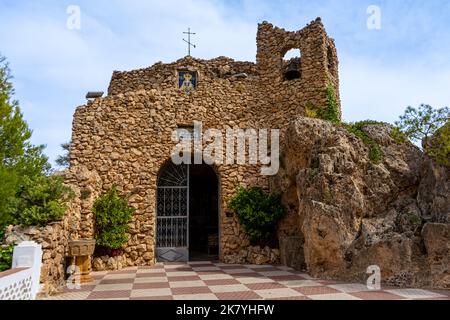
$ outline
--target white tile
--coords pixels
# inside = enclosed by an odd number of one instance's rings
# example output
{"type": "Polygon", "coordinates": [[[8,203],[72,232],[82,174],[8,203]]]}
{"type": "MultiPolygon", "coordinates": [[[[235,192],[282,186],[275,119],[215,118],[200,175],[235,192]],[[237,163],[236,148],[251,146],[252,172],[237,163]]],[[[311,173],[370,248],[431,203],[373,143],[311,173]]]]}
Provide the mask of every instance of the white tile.
{"type": "Polygon", "coordinates": [[[65,293],[54,296],[51,296],[39,298],[39,300],[86,300],[87,298],[90,294],[90,292],[68,292],[70,293],[65,293]]]}
{"type": "Polygon", "coordinates": [[[220,263],[214,263],[213,265],[217,267],[225,267],[232,266],[232,264],[220,263]]]}
{"type": "Polygon", "coordinates": [[[291,288],[295,288],[308,287],[323,286],[319,283],[311,280],[293,280],[289,281],[282,281],[280,282],[281,284],[291,288]]]}
{"type": "Polygon", "coordinates": [[[239,285],[229,285],[211,286],[209,287],[212,292],[215,293],[219,293],[238,292],[251,291],[249,288],[242,284],[237,284],[239,285]]]}
{"type": "Polygon", "coordinates": [[[168,282],[168,278],[166,277],[153,277],[149,278],[136,278],[134,281],[134,283],[166,283],[168,282]]]}
{"type": "Polygon", "coordinates": [[[276,268],[283,271],[296,271],[292,268],[287,266],[277,266],[276,268]]]}
{"type": "Polygon", "coordinates": [[[179,271],[173,272],[167,271],[166,273],[168,277],[182,277],[191,276],[195,276],[197,275],[196,272],[190,271],[179,271]]]}
{"type": "Polygon", "coordinates": [[[139,298],[148,297],[167,296],[171,296],[172,294],[171,290],[168,288],[159,288],[157,289],[149,289],[137,290],[133,290],[131,293],[131,298],[139,298]]]}
{"type": "Polygon", "coordinates": [[[136,277],[136,274],[132,273],[134,274],[108,274],[102,278],[102,280],[106,280],[106,279],[110,280],[117,279],[131,279],[136,277]]]}
{"type": "Polygon", "coordinates": [[[170,282],[170,287],[173,288],[181,288],[198,287],[203,287],[207,285],[202,281],[200,280],[196,281],[178,281],[170,282]]]}
{"type": "Polygon", "coordinates": [[[164,273],[167,271],[163,268],[153,269],[153,268],[151,269],[139,269],[137,270],[137,274],[156,273],[164,273]]]}
{"type": "Polygon", "coordinates": [[[293,297],[303,296],[302,294],[294,290],[287,288],[281,288],[279,289],[255,290],[254,292],[263,298],[266,299],[286,298],[293,297]]]}
{"type": "Polygon", "coordinates": [[[184,268],[190,267],[189,265],[185,264],[172,264],[170,265],[166,265],[163,267],[167,270],[171,269],[184,268]]]}
{"type": "Polygon", "coordinates": [[[345,293],[350,293],[363,292],[372,291],[366,286],[368,285],[360,284],[337,284],[335,285],[328,285],[328,287],[332,288],[345,293]]]}
{"type": "Polygon", "coordinates": [[[173,296],[174,300],[183,300],[187,301],[192,300],[218,300],[217,296],[213,294],[193,294],[189,295],[177,295],[173,296]]]}
{"type": "Polygon", "coordinates": [[[258,269],[262,269],[267,268],[272,266],[264,265],[257,265],[247,264],[243,266],[247,267],[245,268],[258,269]]]}
{"type": "Polygon", "coordinates": [[[222,280],[233,279],[233,276],[232,276],[228,274],[208,274],[206,275],[199,275],[199,277],[203,280],[222,280]]]}
{"type": "Polygon", "coordinates": [[[132,290],[133,285],[132,283],[129,283],[125,284],[109,284],[97,285],[94,289],[93,291],[96,292],[102,291],[100,292],[107,291],[117,291],[132,290]]]}
{"type": "Polygon", "coordinates": [[[314,295],[309,295],[308,298],[310,298],[314,300],[361,300],[361,299],[346,293],[336,293],[332,294],[328,294],[314,295]]]}
{"type": "Polygon", "coordinates": [[[265,272],[260,272],[258,273],[267,277],[276,276],[289,276],[294,275],[293,273],[285,271],[269,271],[265,272]]]}
{"type": "Polygon", "coordinates": [[[243,274],[252,272],[251,270],[247,269],[226,269],[222,271],[228,274],[243,274]]]}
{"type": "Polygon", "coordinates": [[[243,284],[268,283],[272,283],[276,282],[274,280],[262,277],[244,277],[235,279],[243,284]]]}
{"type": "Polygon", "coordinates": [[[213,266],[205,267],[197,267],[193,266],[193,270],[196,272],[207,271],[221,271],[221,269],[217,267],[213,266]]]}
{"type": "Polygon", "coordinates": [[[385,291],[393,294],[398,295],[407,299],[420,299],[435,298],[439,298],[446,297],[440,294],[420,289],[394,289],[392,290],[387,290],[385,291]]]}

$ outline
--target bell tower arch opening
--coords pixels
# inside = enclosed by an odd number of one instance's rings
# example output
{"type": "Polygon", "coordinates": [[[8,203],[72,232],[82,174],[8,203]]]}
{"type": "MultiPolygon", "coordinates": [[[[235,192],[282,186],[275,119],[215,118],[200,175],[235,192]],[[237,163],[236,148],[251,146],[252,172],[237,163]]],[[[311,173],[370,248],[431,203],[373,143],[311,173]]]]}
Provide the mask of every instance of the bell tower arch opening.
{"type": "Polygon", "coordinates": [[[287,51],[284,55],[282,63],[282,69],[284,80],[290,81],[293,80],[300,79],[301,77],[301,53],[300,49],[295,49],[295,48],[287,51]]]}

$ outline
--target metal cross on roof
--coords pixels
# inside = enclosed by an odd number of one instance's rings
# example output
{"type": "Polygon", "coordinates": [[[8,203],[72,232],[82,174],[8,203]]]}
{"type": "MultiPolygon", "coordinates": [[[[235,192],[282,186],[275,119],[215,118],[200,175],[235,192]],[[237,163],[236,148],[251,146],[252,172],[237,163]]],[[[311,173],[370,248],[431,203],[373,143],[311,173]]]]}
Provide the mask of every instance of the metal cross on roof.
{"type": "Polygon", "coordinates": [[[192,44],[191,41],[191,35],[195,35],[197,33],[192,33],[190,28],[188,28],[188,32],[183,32],[183,33],[188,35],[188,40],[183,39],[183,41],[185,41],[188,45],[188,54],[190,57],[191,53],[191,45],[194,48],[196,48],[196,45],[192,44]]]}

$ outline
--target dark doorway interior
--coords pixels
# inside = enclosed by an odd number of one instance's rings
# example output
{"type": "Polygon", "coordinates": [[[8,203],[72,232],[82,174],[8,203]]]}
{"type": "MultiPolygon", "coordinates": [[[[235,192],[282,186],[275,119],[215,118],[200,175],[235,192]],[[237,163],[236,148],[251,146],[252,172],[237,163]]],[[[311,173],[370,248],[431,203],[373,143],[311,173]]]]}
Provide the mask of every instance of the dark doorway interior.
{"type": "Polygon", "coordinates": [[[189,255],[191,261],[212,260],[217,260],[219,251],[219,223],[218,218],[219,214],[218,209],[218,181],[215,171],[209,166],[205,164],[201,165],[191,165],[190,168],[189,208],[189,255]]]}

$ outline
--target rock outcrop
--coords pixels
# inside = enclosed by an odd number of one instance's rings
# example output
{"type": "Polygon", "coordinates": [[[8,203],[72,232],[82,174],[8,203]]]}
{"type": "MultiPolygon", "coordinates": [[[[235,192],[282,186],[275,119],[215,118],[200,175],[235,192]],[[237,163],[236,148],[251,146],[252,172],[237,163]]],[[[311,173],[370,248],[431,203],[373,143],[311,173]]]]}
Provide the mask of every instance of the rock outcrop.
{"type": "Polygon", "coordinates": [[[398,144],[391,136],[392,128],[388,125],[369,125],[363,129],[381,148],[383,156],[379,164],[369,160],[369,150],[363,142],[345,129],[321,120],[300,118],[288,129],[283,150],[283,167],[273,185],[285,194],[285,201],[291,210],[290,215],[296,214],[299,233],[295,239],[302,239],[302,250],[298,250],[309,272],[315,276],[337,279],[359,281],[367,279],[366,270],[370,265],[380,266],[383,283],[398,286],[433,287],[450,288],[449,273],[450,241],[449,232],[450,224],[445,224],[448,220],[450,200],[448,168],[439,166],[422,154],[420,149],[409,143],[398,144]],[[297,204],[293,203],[292,194],[297,194],[297,204]]]}

